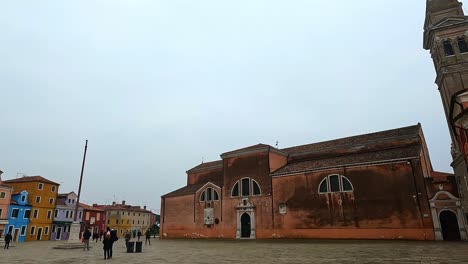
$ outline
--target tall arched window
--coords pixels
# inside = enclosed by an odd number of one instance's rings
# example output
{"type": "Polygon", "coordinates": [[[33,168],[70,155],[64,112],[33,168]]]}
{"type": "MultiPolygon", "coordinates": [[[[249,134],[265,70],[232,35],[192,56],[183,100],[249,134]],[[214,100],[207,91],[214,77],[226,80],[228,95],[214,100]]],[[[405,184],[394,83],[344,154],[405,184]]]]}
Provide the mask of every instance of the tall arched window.
{"type": "Polygon", "coordinates": [[[444,50],[446,56],[449,56],[454,55],[454,51],[452,45],[450,41],[447,40],[443,42],[443,46],[444,50]]]}
{"type": "Polygon", "coordinates": [[[457,39],[457,43],[460,51],[460,53],[464,53],[468,52],[468,46],[466,42],[465,38],[461,37],[457,39]]]}
{"type": "Polygon", "coordinates": [[[350,181],[346,177],[342,175],[334,174],[335,175],[330,175],[326,177],[320,182],[318,190],[319,193],[326,193],[345,192],[352,192],[354,189],[350,181]]]}

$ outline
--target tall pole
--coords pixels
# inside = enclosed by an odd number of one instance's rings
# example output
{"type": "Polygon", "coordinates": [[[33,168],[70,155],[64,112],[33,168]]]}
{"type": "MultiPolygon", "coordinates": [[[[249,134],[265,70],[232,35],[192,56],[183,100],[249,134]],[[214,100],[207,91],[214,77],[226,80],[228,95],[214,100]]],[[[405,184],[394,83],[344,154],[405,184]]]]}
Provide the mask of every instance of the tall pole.
{"type": "Polygon", "coordinates": [[[86,142],[84,150],[84,154],[82,164],[80,179],[78,193],[78,195],[75,207],[74,218],[74,222],[78,221],[77,220],[79,203],[80,199],[82,183],[84,169],[86,156],[88,140],[86,140],[86,142]]]}

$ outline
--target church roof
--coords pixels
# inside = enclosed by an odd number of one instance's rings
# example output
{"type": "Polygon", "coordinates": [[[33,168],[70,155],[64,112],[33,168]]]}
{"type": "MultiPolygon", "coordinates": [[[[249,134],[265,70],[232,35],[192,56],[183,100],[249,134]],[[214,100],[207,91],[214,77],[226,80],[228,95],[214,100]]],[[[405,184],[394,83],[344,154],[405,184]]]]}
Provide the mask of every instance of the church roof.
{"type": "Polygon", "coordinates": [[[201,163],[201,164],[194,167],[187,171],[188,172],[186,173],[193,172],[201,170],[206,170],[211,169],[222,168],[223,162],[222,160],[218,160],[216,161],[207,162],[201,163]]]}
{"type": "Polygon", "coordinates": [[[418,144],[413,146],[376,151],[372,152],[366,152],[358,154],[353,154],[342,156],[320,159],[301,161],[289,163],[273,173],[272,176],[278,176],[297,173],[342,167],[345,166],[347,167],[355,165],[375,164],[378,163],[399,160],[403,160],[420,156],[421,148],[418,144]]]}
{"type": "MultiPolygon", "coordinates": [[[[195,184],[189,185],[178,189],[174,191],[169,193],[162,196],[163,198],[170,197],[187,195],[194,194],[201,188],[207,184],[206,181],[205,183],[195,184]]],[[[210,181],[212,183],[217,186],[222,187],[223,185],[221,181],[220,182],[216,182],[210,181]]]]}
{"type": "Polygon", "coordinates": [[[410,126],[394,129],[371,133],[359,135],[337,139],[315,143],[304,145],[281,149],[281,151],[287,153],[291,155],[303,153],[318,152],[327,151],[335,149],[340,149],[353,147],[370,145],[374,145],[378,142],[389,141],[402,138],[414,138],[418,137],[421,128],[420,123],[416,125],[410,126]]]}

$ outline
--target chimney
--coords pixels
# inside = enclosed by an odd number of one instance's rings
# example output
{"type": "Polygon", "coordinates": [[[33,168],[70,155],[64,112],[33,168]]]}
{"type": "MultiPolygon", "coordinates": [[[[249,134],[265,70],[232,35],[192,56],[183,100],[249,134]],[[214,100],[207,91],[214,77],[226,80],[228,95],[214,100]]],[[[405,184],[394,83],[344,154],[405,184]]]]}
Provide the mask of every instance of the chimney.
{"type": "Polygon", "coordinates": [[[116,204],[116,202],[114,202],[113,201],[112,206],[115,206],[116,204]]]}
{"type": "Polygon", "coordinates": [[[145,204],[144,209],[145,210],[146,210],[147,206],[145,204]]]}
{"type": "Polygon", "coordinates": [[[97,207],[99,205],[97,204],[92,204],[93,207],[97,207]]]}
{"type": "Polygon", "coordinates": [[[4,172],[0,170],[0,184],[2,184],[2,180],[1,176],[3,173],[4,172]]]}
{"type": "Polygon", "coordinates": [[[125,205],[125,200],[123,200],[122,203],[122,205],[125,205]]]}

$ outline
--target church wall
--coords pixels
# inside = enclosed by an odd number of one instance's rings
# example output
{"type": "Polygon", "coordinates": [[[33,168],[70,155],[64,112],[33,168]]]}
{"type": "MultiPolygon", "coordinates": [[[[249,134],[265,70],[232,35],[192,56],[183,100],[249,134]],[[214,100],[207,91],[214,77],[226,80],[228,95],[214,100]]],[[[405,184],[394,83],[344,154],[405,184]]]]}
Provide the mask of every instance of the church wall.
{"type": "Polygon", "coordinates": [[[210,182],[218,182],[222,181],[223,174],[223,170],[224,169],[220,168],[218,169],[214,169],[212,170],[193,173],[189,173],[187,179],[187,183],[188,185],[205,183],[210,182]]]}
{"type": "Polygon", "coordinates": [[[277,237],[344,238],[371,238],[426,239],[433,239],[433,233],[430,220],[430,214],[425,217],[422,212],[429,212],[428,203],[418,203],[418,192],[424,188],[424,181],[415,181],[415,177],[422,177],[422,169],[418,168],[418,176],[414,175],[412,165],[404,162],[390,164],[366,166],[307,173],[273,178],[274,216],[274,231],[264,236],[277,237]],[[318,194],[318,190],[321,179],[332,174],[342,174],[350,180],[354,188],[354,192],[318,194]],[[286,204],[286,215],[279,215],[279,204],[286,204]]]}
{"type": "Polygon", "coordinates": [[[190,233],[194,230],[194,195],[190,194],[190,195],[179,196],[173,197],[167,197],[163,199],[162,204],[162,216],[163,214],[161,233],[163,237],[173,238],[176,237],[184,237],[185,234],[190,233]]]}

